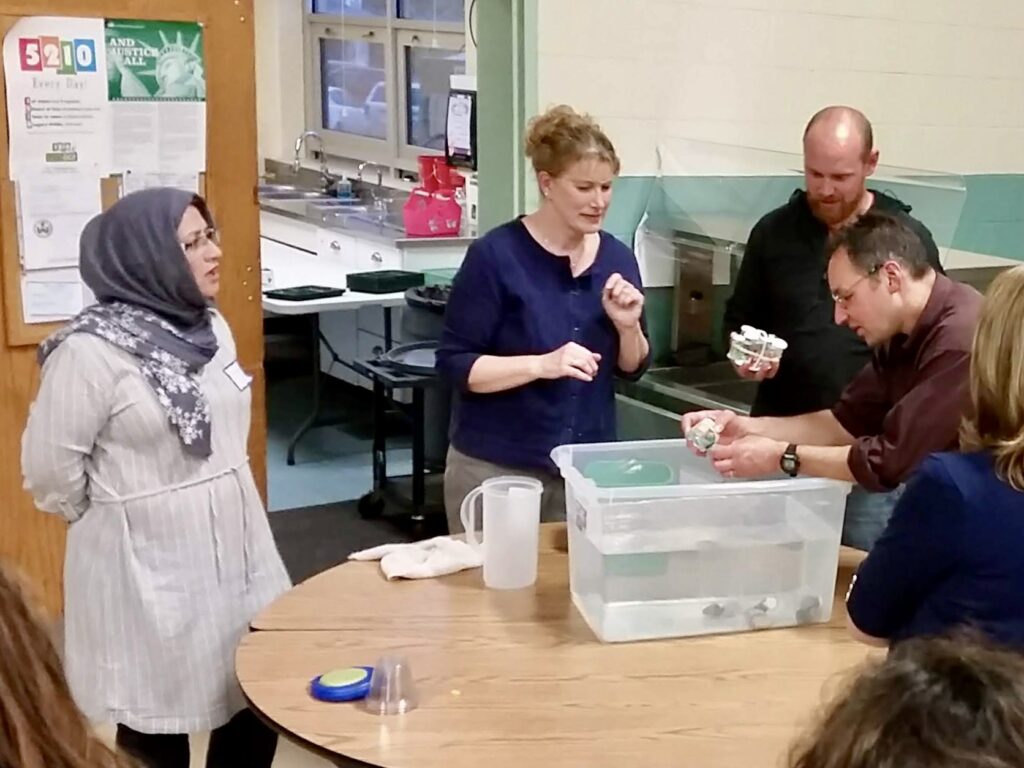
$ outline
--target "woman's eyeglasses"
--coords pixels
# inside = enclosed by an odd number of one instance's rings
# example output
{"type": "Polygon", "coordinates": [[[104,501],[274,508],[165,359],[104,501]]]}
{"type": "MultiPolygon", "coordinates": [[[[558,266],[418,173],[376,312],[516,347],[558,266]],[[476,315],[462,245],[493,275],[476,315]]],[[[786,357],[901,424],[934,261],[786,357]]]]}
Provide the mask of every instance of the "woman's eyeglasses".
{"type": "Polygon", "coordinates": [[[193,253],[211,244],[215,245],[219,243],[219,233],[215,227],[208,227],[208,228],[196,234],[188,240],[181,243],[182,246],[186,253],[193,253]]]}

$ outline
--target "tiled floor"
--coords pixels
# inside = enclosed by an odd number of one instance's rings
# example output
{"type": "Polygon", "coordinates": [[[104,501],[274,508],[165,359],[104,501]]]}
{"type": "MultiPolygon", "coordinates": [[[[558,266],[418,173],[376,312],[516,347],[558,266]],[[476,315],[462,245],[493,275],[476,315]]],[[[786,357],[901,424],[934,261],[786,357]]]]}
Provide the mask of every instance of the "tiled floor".
{"type": "MultiPolygon", "coordinates": [[[[320,505],[358,498],[372,489],[372,400],[370,392],[324,376],[322,396],[325,413],[339,416],[339,426],[321,427],[309,431],[297,445],[295,466],[288,466],[286,462],[287,447],[293,435],[310,411],[311,389],[309,376],[279,376],[272,378],[268,373],[268,437],[267,441],[268,511],[274,511],[320,505]]],[[[411,472],[411,458],[406,427],[399,418],[389,419],[388,475],[403,475],[411,472]]]]}

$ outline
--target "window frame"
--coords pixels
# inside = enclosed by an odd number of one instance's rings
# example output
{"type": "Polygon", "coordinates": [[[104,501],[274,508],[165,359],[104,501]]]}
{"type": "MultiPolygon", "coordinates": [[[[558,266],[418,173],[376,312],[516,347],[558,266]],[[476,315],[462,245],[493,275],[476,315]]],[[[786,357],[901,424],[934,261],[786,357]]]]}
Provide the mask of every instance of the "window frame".
{"type": "MultiPolygon", "coordinates": [[[[305,130],[314,130],[322,136],[326,155],[358,162],[369,161],[389,168],[410,171],[416,171],[416,156],[442,153],[407,143],[407,104],[405,60],[407,47],[434,47],[430,45],[409,46],[414,36],[437,38],[437,48],[466,51],[466,37],[465,24],[402,19],[397,16],[398,0],[388,0],[386,16],[344,16],[312,12],[312,0],[306,0],[303,33],[305,130]],[[320,39],[366,41],[384,45],[385,90],[387,101],[387,120],[384,140],[324,128],[320,39]]],[[[308,160],[317,146],[305,148],[305,156],[308,160]]]]}
{"type": "Polygon", "coordinates": [[[402,30],[395,33],[396,47],[395,55],[397,66],[398,112],[396,125],[397,153],[400,160],[411,161],[414,165],[417,157],[424,154],[443,154],[443,150],[434,150],[408,143],[408,75],[405,65],[407,48],[421,48],[426,49],[437,48],[447,50],[464,50],[464,36],[440,32],[434,33],[429,24],[427,30],[402,30]],[[424,36],[430,44],[426,45],[422,44],[424,36]],[[435,37],[437,45],[433,45],[435,37]]]}

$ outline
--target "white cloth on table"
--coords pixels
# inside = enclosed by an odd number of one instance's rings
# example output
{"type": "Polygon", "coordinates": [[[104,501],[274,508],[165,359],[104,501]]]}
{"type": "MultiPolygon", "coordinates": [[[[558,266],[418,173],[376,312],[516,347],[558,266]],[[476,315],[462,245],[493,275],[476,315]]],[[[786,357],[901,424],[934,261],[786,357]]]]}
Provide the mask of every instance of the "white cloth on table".
{"type": "Polygon", "coordinates": [[[428,540],[405,544],[386,544],[350,554],[349,559],[360,561],[380,560],[380,567],[386,578],[390,580],[398,578],[419,579],[441,576],[482,565],[482,556],[479,551],[464,541],[446,536],[440,536],[428,540]]]}

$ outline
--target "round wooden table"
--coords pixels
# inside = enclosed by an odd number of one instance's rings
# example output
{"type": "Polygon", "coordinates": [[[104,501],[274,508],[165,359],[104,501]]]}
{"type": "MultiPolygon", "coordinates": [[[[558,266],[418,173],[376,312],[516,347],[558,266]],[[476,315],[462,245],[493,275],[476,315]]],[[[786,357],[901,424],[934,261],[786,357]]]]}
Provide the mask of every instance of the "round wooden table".
{"type": "Polygon", "coordinates": [[[252,706],[287,736],[343,765],[368,765],[392,768],[500,768],[504,766],[615,768],[632,765],[776,768],[792,739],[830,696],[833,683],[870,653],[846,635],[843,596],[862,553],[842,549],[833,614],[830,624],[738,634],[620,644],[601,644],[570,603],[565,525],[544,525],[542,530],[538,580],[534,588],[510,592],[484,589],[480,569],[425,581],[385,581],[376,562],[349,562],[299,584],[258,616],[236,652],[237,675],[252,706]],[[316,675],[338,666],[371,665],[385,652],[406,656],[418,685],[420,708],[401,716],[373,716],[354,704],[325,704],[310,698],[307,683],[316,675]]]}

